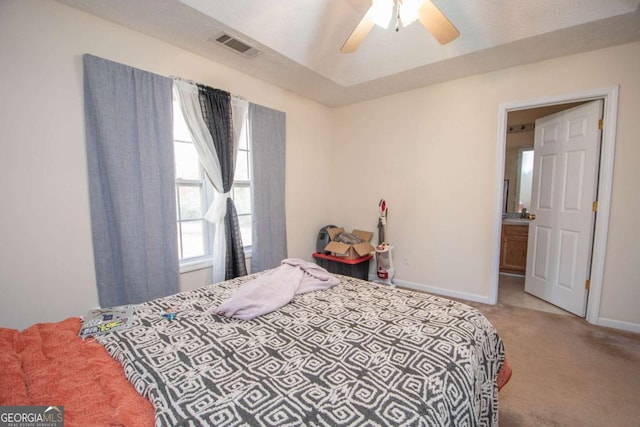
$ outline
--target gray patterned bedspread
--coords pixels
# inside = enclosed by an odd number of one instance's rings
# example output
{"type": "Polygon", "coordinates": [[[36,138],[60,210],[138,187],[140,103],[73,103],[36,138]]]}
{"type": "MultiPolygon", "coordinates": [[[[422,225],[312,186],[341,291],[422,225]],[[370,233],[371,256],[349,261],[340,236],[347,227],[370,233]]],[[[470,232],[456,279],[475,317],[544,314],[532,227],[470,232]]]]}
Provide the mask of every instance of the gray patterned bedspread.
{"type": "Polygon", "coordinates": [[[426,294],[389,287],[342,276],[340,284],[331,289],[300,295],[279,310],[248,321],[225,318],[212,313],[213,309],[229,296],[242,282],[255,276],[248,276],[144,303],[136,307],[136,320],[131,328],[97,338],[112,356],[122,363],[127,377],[137,390],[155,405],[157,426],[338,426],[492,426],[498,423],[498,396],[496,379],[504,360],[504,346],[494,328],[480,312],[463,304],[426,294]],[[168,320],[161,315],[169,307],[177,313],[176,320],[168,320]]]}

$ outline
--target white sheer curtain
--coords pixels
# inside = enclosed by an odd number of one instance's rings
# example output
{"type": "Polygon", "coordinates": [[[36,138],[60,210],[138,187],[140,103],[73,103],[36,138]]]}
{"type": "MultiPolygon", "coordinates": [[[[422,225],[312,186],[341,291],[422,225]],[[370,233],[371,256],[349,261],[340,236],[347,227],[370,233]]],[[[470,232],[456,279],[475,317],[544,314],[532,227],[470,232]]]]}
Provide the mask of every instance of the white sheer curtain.
{"type": "Polygon", "coordinates": [[[213,281],[216,283],[224,280],[225,276],[226,248],[224,228],[224,217],[226,209],[226,197],[222,196],[223,184],[220,165],[212,137],[204,121],[199,101],[198,88],[195,84],[179,80],[173,80],[173,94],[179,101],[184,118],[189,130],[201,164],[213,186],[215,191],[214,200],[205,215],[205,219],[215,225],[214,237],[212,242],[213,274],[213,281]]]}
{"type": "MultiPolygon", "coordinates": [[[[174,96],[180,101],[181,109],[190,132],[200,161],[215,190],[213,202],[205,215],[205,219],[215,225],[212,245],[213,271],[213,282],[217,283],[225,280],[226,256],[225,223],[224,219],[226,212],[227,200],[230,196],[229,192],[224,192],[223,182],[220,163],[211,134],[204,121],[199,98],[199,91],[197,85],[182,80],[174,80],[173,89],[174,96]]],[[[245,125],[249,107],[248,101],[238,98],[232,98],[232,113],[234,132],[234,167],[240,139],[246,131],[245,125]]]]}

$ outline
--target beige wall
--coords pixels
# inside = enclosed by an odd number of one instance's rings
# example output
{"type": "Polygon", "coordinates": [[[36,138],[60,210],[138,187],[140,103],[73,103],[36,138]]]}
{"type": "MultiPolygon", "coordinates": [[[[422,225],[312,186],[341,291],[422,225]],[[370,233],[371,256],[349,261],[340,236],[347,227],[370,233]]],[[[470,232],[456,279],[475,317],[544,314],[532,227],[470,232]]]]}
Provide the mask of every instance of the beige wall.
{"type": "MultiPolygon", "coordinates": [[[[331,156],[332,128],[330,110],[322,105],[162,42],[51,1],[0,1],[0,92],[2,96],[0,119],[0,182],[2,186],[0,217],[0,326],[22,328],[36,322],[60,320],[68,316],[84,314],[89,308],[98,304],[91,241],[85,153],[81,54],[89,53],[166,76],[175,75],[207,84],[242,96],[252,102],[287,112],[287,152],[286,189],[289,256],[311,259],[315,235],[328,216],[328,182],[317,178],[324,175],[331,156]]],[[[182,275],[181,288],[188,289],[210,283],[210,271],[202,270],[182,275]]]]}
{"type": "MultiPolygon", "coordinates": [[[[0,92],[3,96],[0,118],[0,181],[3,187],[0,214],[0,325],[20,328],[39,321],[56,321],[71,315],[80,315],[97,303],[90,231],[83,124],[81,54],[87,52],[164,75],[177,75],[218,87],[287,113],[287,212],[289,255],[309,259],[319,226],[332,222],[348,228],[376,229],[378,200],[383,196],[390,203],[388,238],[395,246],[397,279],[453,295],[486,301],[490,292],[492,233],[497,162],[498,104],[620,84],[619,113],[611,213],[600,318],[640,328],[640,228],[635,217],[640,210],[637,185],[640,181],[640,122],[637,117],[640,100],[640,42],[471,77],[333,110],[170,45],[50,1],[0,1],[0,92]]],[[[209,281],[207,270],[182,276],[185,290],[209,281]]]]}
{"type": "Polygon", "coordinates": [[[377,201],[385,197],[389,204],[387,238],[395,247],[395,263],[398,279],[446,294],[451,294],[483,301],[490,295],[492,234],[496,175],[498,122],[499,105],[620,85],[618,123],[610,221],[600,315],[608,324],[640,331],[640,227],[635,217],[639,210],[640,156],[640,121],[637,117],[640,104],[640,42],[475,76],[340,108],[334,110],[335,129],[333,170],[335,194],[332,205],[332,221],[344,226],[371,229],[375,226],[377,201]]]}

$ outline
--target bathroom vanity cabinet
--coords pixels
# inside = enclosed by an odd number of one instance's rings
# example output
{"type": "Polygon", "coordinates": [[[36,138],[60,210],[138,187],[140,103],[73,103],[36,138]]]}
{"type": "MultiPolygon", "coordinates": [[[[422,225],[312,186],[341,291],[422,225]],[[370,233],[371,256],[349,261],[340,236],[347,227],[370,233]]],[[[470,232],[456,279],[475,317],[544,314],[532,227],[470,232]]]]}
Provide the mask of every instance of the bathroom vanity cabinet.
{"type": "Polygon", "coordinates": [[[525,274],[526,269],[528,234],[528,224],[518,225],[502,224],[501,241],[500,268],[501,272],[520,274],[525,274]]]}

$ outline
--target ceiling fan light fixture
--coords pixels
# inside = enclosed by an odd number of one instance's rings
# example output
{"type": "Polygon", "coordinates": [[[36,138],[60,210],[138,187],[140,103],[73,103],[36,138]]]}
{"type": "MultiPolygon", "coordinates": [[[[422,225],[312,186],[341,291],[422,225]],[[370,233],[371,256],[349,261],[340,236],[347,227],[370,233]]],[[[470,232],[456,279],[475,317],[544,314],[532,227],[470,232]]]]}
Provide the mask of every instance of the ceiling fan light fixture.
{"type": "Polygon", "coordinates": [[[389,26],[394,9],[394,0],[372,0],[372,5],[369,11],[371,21],[375,24],[382,28],[387,29],[389,26]]]}
{"type": "Polygon", "coordinates": [[[400,20],[404,28],[416,21],[419,17],[419,11],[422,1],[423,0],[400,0],[398,4],[400,20]]]}
{"type": "Polygon", "coordinates": [[[372,0],[371,6],[344,43],[340,50],[341,53],[352,53],[356,51],[373,27],[377,25],[385,29],[389,27],[392,16],[395,16],[395,30],[398,31],[401,26],[406,27],[418,19],[440,44],[446,44],[457,38],[461,34],[458,30],[431,0],[372,0]]]}

